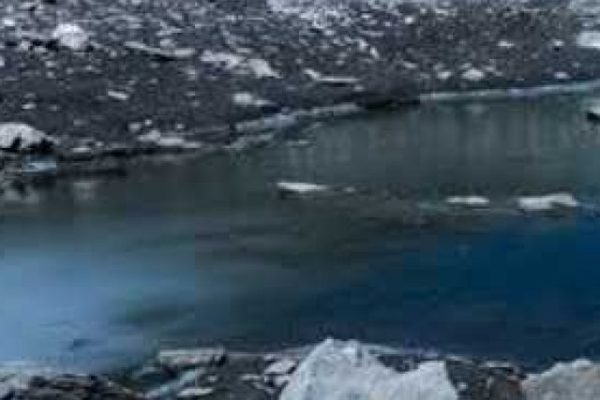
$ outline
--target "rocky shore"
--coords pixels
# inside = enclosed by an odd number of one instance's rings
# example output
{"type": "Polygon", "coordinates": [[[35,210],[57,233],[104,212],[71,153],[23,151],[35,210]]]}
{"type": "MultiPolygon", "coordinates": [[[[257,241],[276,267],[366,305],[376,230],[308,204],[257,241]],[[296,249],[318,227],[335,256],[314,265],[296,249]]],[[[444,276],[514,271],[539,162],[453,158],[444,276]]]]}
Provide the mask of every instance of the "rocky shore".
{"type": "MultiPolygon", "coordinates": [[[[581,0],[523,1],[339,1],[259,0],[236,1],[90,0],[6,0],[0,7],[0,122],[24,124],[51,137],[53,146],[43,148],[65,170],[101,171],[114,169],[114,159],[104,166],[104,159],[160,152],[236,149],[269,139],[261,135],[308,119],[417,103],[423,95],[444,92],[532,87],[591,81],[600,76],[600,39],[593,7],[581,0]],[[73,167],[65,162],[80,162],[73,167]]],[[[4,129],[0,135],[0,165],[15,166],[8,161],[19,149],[4,129]]]]}
{"type": "Polygon", "coordinates": [[[557,364],[549,370],[539,373],[529,373],[510,363],[476,361],[461,357],[447,357],[425,352],[407,352],[384,347],[366,345],[358,342],[328,339],[314,347],[267,354],[230,352],[220,348],[206,348],[164,351],[145,365],[119,378],[121,385],[97,376],[68,374],[22,366],[0,368],[0,400],[24,399],[183,399],[320,400],[373,399],[388,400],[594,400],[600,397],[600,366],[585,360],[557,364]]]}
{"type": "Polygon", "coordinates": [[[371,109],[415,101],[421,93],[462,90],[519,87],[597,79],[600,66],[593,28],[585,27],[586,18],[568,1],[439,1],[423,2],[250,0],[213,2],[144,0],[24,1],[8,0],[1,7],[2,106],[1,119],[28,123],[51,134],[71,138],[126,142],[155,129],[210,141],[221,140],[236,123],[277,113],[354,102],[371,109]]]}

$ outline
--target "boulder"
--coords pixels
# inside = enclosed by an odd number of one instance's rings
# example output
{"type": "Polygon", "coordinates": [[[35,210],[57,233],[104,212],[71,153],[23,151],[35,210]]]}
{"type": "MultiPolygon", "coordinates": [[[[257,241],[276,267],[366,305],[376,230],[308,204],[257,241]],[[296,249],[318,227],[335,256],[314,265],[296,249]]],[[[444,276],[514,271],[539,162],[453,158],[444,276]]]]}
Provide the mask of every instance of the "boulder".
{"type": "Polygon", "coordinates": [[[361,344],[353,341],[345,342],[328,339],[316,347],[300,365],[281,394],[280,400],[398,400],[458,400],[458,394],[448,378],[445,363],[438,361],[422,362],[417,369],[402,373],[398,372],[385,366],[361,344]]]}

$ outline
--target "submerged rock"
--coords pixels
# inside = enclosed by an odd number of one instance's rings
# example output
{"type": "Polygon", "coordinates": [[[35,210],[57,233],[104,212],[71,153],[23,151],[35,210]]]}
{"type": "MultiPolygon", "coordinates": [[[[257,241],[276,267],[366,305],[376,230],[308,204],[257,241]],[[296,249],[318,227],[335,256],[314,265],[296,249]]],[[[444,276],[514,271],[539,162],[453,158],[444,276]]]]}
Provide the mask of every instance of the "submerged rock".
{"type": "Polygon", "coordinates": [[[364,347],[357,342],[344,342],[328,339],[316,347],[306,359],[302,362],[281,394],[280,400],[367,400],[371,399],[384,400],[458,400],[458,395],[448,378],[444,362],[434,361],[421,363],[417,369],[403,373],[398,372],[386,367],[364,347]]]}
{"type": "Polygon", "coordinates": [[[523,386],[527,400],[595,400],[600,399],[600,365],[594,364],[587,360],[577,360],[570,363],[559,363],[552,368],[538,375],[532,375],[524,381],[523,386]]]}

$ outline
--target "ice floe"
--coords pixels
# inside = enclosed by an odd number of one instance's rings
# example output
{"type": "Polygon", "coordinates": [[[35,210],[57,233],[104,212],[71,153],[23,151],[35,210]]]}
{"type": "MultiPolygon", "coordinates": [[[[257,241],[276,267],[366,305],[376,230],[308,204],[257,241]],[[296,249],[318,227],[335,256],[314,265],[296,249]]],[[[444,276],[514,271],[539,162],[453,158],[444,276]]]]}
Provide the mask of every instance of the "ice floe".
{"type": "Polygon", "coordinates": [[[452,205],[471,207],[485,207],[489,206],[491,202],[488,198],[481,196],[476,196],[472,195],[470,196],[455,196],[449,197],[445,200],[447,204],[452,205]]]}
{"type": "Polygon", "coordinates": [[[319,193],[324,192],[330,189],[329,186],[319,184],[304,182],[299,182],[281,181],[276,183],[276,186],[279,191],[283,193],[294,194],[304,194],[319,193]]]}
{"type": "Polygon", "coordinates": [[[580,202],[570,193],[557,193],[541,196],[533,196],[521,197],[517,199],[517,206],[523,211],[531,212],[548,211],[558,208],[576,208],[580,206],[580,202]]]}

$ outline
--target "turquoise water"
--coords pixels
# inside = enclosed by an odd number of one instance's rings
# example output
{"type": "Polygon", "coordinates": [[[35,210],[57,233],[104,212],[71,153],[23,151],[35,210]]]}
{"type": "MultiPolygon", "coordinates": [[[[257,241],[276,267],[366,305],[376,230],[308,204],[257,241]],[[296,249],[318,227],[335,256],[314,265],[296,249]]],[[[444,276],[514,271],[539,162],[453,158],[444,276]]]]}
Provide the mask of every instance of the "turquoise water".
{"type": "Polygon", "coordinates": [[[280,139],[272,146],[244,154],[215,156],[173,164],[157,163],[118,180],[61,181],[53,187],[10,194],[0,205],[0,361],[29,360],[56,363],[66,367],[100,370],[120,368],[150,356],[157,348],[217,343],[244,349],[272,349],[314,342],[330,335],[402,346],[517,360],[537,365],[559,358],[600,355],[600,221],[595,210],[600,203],[600,129],[585,121],[579,96],[482,102],[431,104],[390,114],[373,114],[314,126],[280,139]],[[514,206],[515,196],[544,194],[569,191],[585,203],[584,209],[550,216],[520,213],[514,206]],[[282,199],[273,186],[279,180],[306,181],[357,189],[314,198],[282,199]],[[446,196],[476,194],[487,196],[494,202],[490,210],[466,210],[444,206],[446,196]]]}

